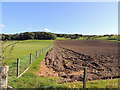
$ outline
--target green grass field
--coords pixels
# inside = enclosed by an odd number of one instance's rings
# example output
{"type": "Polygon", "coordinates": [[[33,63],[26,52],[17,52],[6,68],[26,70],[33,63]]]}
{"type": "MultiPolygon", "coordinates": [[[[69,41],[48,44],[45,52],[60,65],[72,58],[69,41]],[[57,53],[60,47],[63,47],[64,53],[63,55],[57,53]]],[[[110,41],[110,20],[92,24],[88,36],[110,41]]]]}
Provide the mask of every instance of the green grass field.
{"type": "Polygon", "coordinates": [[[114,41],[120,42],[120,36],[116,35],[109,37],[109,36],[97,38],[94,39],[99,39],[103,40],[114,41]]]}
{"type": "MultiPolygon", "coordinates": [[[[110,37],[109,36],[101,37],[89,38],[89,40],[96,40],[94,39],[103,40],[113,41],[120,42],[120,36],[116,35],[110,37]]],[[[85,40],[89,37],[81,37],[77,39],[73,39],[61,37],[57,37],[57,40],[85,40]]]]}
{"type": "MultiPolygon", "coordinates": [[[[41,61],[43,61],[46,55],[47,51],[41,56],[39,56],[36,60],[34,59],[33,63],[30,67],[30,69],[19,78],[16,78],[16,59],[20,57],[21,63],[22,68],[21,66],[22,71],[21,72],[25,70],[25,68],[29,66],[29,55],[31,52],[34,58],[35,56],[35,52],[40,50],[53,44],[53,40],[26,40],[22,41],[19,41],[15,46],[10,55],[10,56],[5,59],[3,59],[3,63],[4,63],[10,66],[9,72],[9,76],[8,85],[9,85],[15,88],[82,88],[82,82],[65,83],[61,84],[57,84],[58,77],[54,78],[46,77],[40,77],[37,73],[39,72],[40,66],[41,61]]],[[[114,79],[112,80],[99,80],[87,82],[87,88],[117,88],[118,86],[118,79],[114,79]]],[[[18,41],[9,41],[4,44],[4,47],[8,45],[9,44],[17,42],[18,41]]],[[[11,47],[9,47],[5,52],[3,55],[7,55],[11,47]]],[[[39,52],[38,53],[39,55],[39,52]]]]}

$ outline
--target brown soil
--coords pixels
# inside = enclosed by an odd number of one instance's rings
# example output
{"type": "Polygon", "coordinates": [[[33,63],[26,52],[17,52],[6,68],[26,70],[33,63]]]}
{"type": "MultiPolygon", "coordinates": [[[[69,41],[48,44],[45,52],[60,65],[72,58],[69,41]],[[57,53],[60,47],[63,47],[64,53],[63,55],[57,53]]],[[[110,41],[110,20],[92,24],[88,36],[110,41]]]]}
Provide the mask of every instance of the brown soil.
{"type": "MultiPolygon", "coordinates": [[[[102,79],[115,78],[120,77],[118,73],[120,69],[119,63],[120,63],[118,60],[120,59],[120,57],[118,54],[118,44],[117,42],[113,42],[101,40],[58,40],[54,42],[54,46],[52,50],[51,51],[47,53],[47,55],[45,59],[45,63],[49,69],[51,69],[55,71],[58,75],[59,76],[64,78],[68,80],[69,82],[74,81],[82,81],[83,79],[83,68],[87,67],[87,79],[90,80],[102,79]]],[[[43,66],[43,71],[45,71],[44,67],[43,66]]],[[[63,79],[62,81],[64,81],[63,79]]]]}
{"type": "Polygon", "coordinates": [[[43,61],[40,66],[41,66],[39,72],[39,76],[46,76],[53,77],[57,77],[58,75],[56,72],[49,68],[46,67],[48,66],[46,66],[44,61],[43,61]]]}

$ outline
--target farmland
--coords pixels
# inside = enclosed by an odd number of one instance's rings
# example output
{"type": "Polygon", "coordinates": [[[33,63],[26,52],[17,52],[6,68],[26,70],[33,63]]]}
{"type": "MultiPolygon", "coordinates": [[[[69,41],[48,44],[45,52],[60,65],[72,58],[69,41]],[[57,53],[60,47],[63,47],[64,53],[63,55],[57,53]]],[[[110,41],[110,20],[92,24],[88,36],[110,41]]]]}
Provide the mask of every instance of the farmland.
{"type": "Polygon", "coordinates": [[[101,40],[59,40],[54,42],[54,47],[48,54],[46,58],[45,62],[48,67],[53,69],[54,71],[58,73],[58,76],[60,76],[64,78],[64,79],[60,80],[63,81],[59,83],[61,83],[67,80],[69,81],[67,82],[72,82],[77,80],[78,81],[82,81],[83,79],[83,68],[87,67],[88,71],[88,75],[87,79],[90,81],[93,80],[104,79],[108,79],[115,78],[119,77],[119,76],[118,72],[120,68],[119,65],[118,47],[118,43],[117,42],[113,42],[101,40]]]}
{"type": "MultiPolygon", "coordinates": [[[[17,42],[17,43],[14,47],[11,53],[10,52],[10,56],[9,53],[9,52],[12,46],[10,46],[7,48],[3,54],[3,56],[4,56],[8,55],[7,57],[2,60],[3,65],[4,64],[7,64],[9,67],[9,77],[8,84],[15,87],[19,87],[22,86],[21,84],[20,86],[18,85],[22,83],[19,80],[21,79],[16,78],[16,62],[17,58],[20,58],[21,67],[20,69],[20,73],[22,73],[29,65],[29,57],[30,53],[32,53],[34,61],[32,62],[34,63],[38,62],[40,63],[42,59],[43,60],[45,56],[46,51],[40,58],[39,56],[39,61],[37,59],[36,62],[34,58],[35,56],[35,52],[38,51],[39,51],[38,54],[40,54],[40,50],[52,45],[53,44],[53,40],[25,40],[21,41],[5,41],[3,45],[3,47],[7,47],[6,46],[14,43],[17,42]]],[[[24,83],[23,86],[24,88],[25,86],[26,88],[27,84],[24,86],[24,83]]],[[[40,66],[36,67],[39,68],[39,67],[40,66]]],[[[31,73],[30,76],[32,75],[31,73]]],[[[24,78],[23,76],[22,78],[24,78]]]]}
{"type": "MultiPolygon", "coordinates": [[[[15,46],[10,55],[8,60],[3,60],[3,64],[4,63],[10,66],[9,72],[9,76],[8,85],[9,85],[15,88],[82,88],[82,82],[83,70],[82,70],[85,66],[85,64],[90,72],[88,72],[88,75],[91,75],[91,73],[92,72],[93,74],[93,76],[87,78],[90,80],[95,80],[97,81],[93,81],[87,82],[87,87],[90,88],[104,88],[113,86],[113,88],[115,87],[119,87],[114,83],[118,83],[118,79],[102,80],[98,80],[98,77],[96,76],[97,72],[103,73],[105,72],[101,72],[101,63],[98,62],[100,61],[96,61],[99,56],[100,53],[100,56],[102,51],[102,54],[106,55],[106,59],[104,59],[110,61],[106,64],[107,66],[103,65],[102,69],[106,68],[104,69],[107,74],[109,69],[107,69],[109,63],[112,65],[118,65],[118,63],[116,64],[118,58],[117,55],[117,43],[115,42],[97,41],[99,42],[92,40],[60,40],[56,41],[50,40],[24,40],[22,41],[7,41],[4,45],[4,47],[12,43],[18,42],[15,46]],[[54,41],[54,47],[47,54],[47,50],[42,56],[40,56],[35,60],[34,61],[29,70],[19,78],[16,78],[16,68],[15,63],[17,58],[20,58],[22,67],[27,67],[29,60],[29,55],[31,52],[33,56],[35,56],[35,52],[40,50],[53,44],[54,41]],[[41,70],[52,70],[51,72],[50,72],[49,71],[47,75],[40,75],[41,68],[44,68],[41,70]],[[44,60],[45,58],[45,65],[47,69],[43,67],[42,67],[44,60]],[[94,57],[94,53],[96,53],[97,53],[98,57],[94,58],[93,57],[94,57]],[[95,63],[99,65],[98,67],[91,64],[95,63]],[[113,58],[114,62],[110,59],[107,58],[113,58]],[[109,54],[113,56],[115,57],[109,57],[109,54]],[[88,61],[92,59],[93,58],[93,62],[88,61]],[[95,50],[93,54],[92,50],[95,50]],[[80,55],[82,59],[79,58],[80,55]],[[73,63],[78,63],[74,65],[73,63]],[[92,71],[93,71],[97,71],[94,73],[92,71]],[[73,77],[69,79],[68,77],[73,77]],[[52,75],[50,74],[53,71],[52,75]],[[68,81],[69,82],[65,82],[63,81],[68,81]],[[108,50],[110,50],[109,52],[108,54],[108,50]],[[64,64],[62,63],[60,62],[64,62],[64,64]],[[74,68],[70,67],[73,66],[74,68]],[[103,44],[102,45],[102,46],[99,45],[103,44]],[[95,78],[93,78],[94,75],[95,78]],[[101,84],[104,83],[104,85],[101,84]],[[93,44],[98,44],[96,45],[93,44]],[[60,81],[62,80],[63,82],[60,81]]],[[[112,77],[117,76],[117,72],[118,66],[113,67],[109,68],[114,70],[110,73],[113,73],[109,75],[112,77]]],[[[3,55],[4,55],[8,54],[10,47],[9,47],[3,55]]],[[[104,76],[99,77],[104,79],[104,76]]],[[[106,79],[110,78],[107,75],[106,79]]]]}

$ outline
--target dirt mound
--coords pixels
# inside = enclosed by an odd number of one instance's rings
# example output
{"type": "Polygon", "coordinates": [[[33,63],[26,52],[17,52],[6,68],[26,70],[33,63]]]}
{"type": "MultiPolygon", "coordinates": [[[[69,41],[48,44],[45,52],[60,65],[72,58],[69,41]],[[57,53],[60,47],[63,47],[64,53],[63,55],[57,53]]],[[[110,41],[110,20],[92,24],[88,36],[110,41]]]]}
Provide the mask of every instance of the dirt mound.
{"type": "Polygon", "coordinates": [[[46,76],[53,77],[57,77],[59,75],[51,68],[47,68],[47,66],[46,66],[44,61],[43,61],[40,66],[41,66],[41,67],[38,74],[40,76],[46,76]]]}
{"type": "MultiPolygon", "coordinates": [[[[83,68],[87,67],[87,79],[90,80],[103,79],[119,77],[119,76],[118,72],[120,68],[118,59],[119,60],[120,59],[118,53],[118,43],[116,42],[112,42],[100,40],[60,40],[54,42],[54,46],[52,50],[51,51],[47,53],[47,55],[45,59],[45,64],[46,64],[48,68],[52,68],[54,71],[58,73],[58,76],[65,78],[70,82],[75,81],[79,81],[83,80],[83,68]]],[[[64,81],[63,79],[62,81],[64,81]]]]}

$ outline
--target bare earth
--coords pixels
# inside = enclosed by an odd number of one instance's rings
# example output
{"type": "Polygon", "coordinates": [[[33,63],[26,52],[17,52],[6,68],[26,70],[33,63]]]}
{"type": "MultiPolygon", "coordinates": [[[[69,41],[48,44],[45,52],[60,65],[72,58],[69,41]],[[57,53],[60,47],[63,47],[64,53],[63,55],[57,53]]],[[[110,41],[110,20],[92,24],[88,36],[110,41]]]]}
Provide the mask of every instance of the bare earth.
{"type": "MultiPolygon", "coordinates": [[[[54,42],[54,46],[53,48],[47,55],[45,59],[45,66],[43,63],[41,67],[43,70],[40,71],[40,74],[44,76],[58,76],[62,77],[70,82],[75,81],[82,81],[83,79],[83,68],[87,67],[87,79],[90,80],[103,79],[116,78],[120,77],[118,73],[120,69],[119,62],[120,57],[118,53],[118,44],[120,43],[107,41],[101,40],[57,40],[54,42]],[[44,74],[45,72],[47,74],[44,74]],[[55,75],[54,74],[55,72],[55,75]]],[[[62,81],[64,81],[63,79],[62,81]]]]}
{"type": "Polygon", "coordinates": [[[56,72],[51,69],[46,67],[48,66],[45,65],[45,62],[43,61],[40,66],[41,66],[39,72],[39,76],[43,76],[56,77],[58,76],[57,73],[54,73],[56,72]]]}

